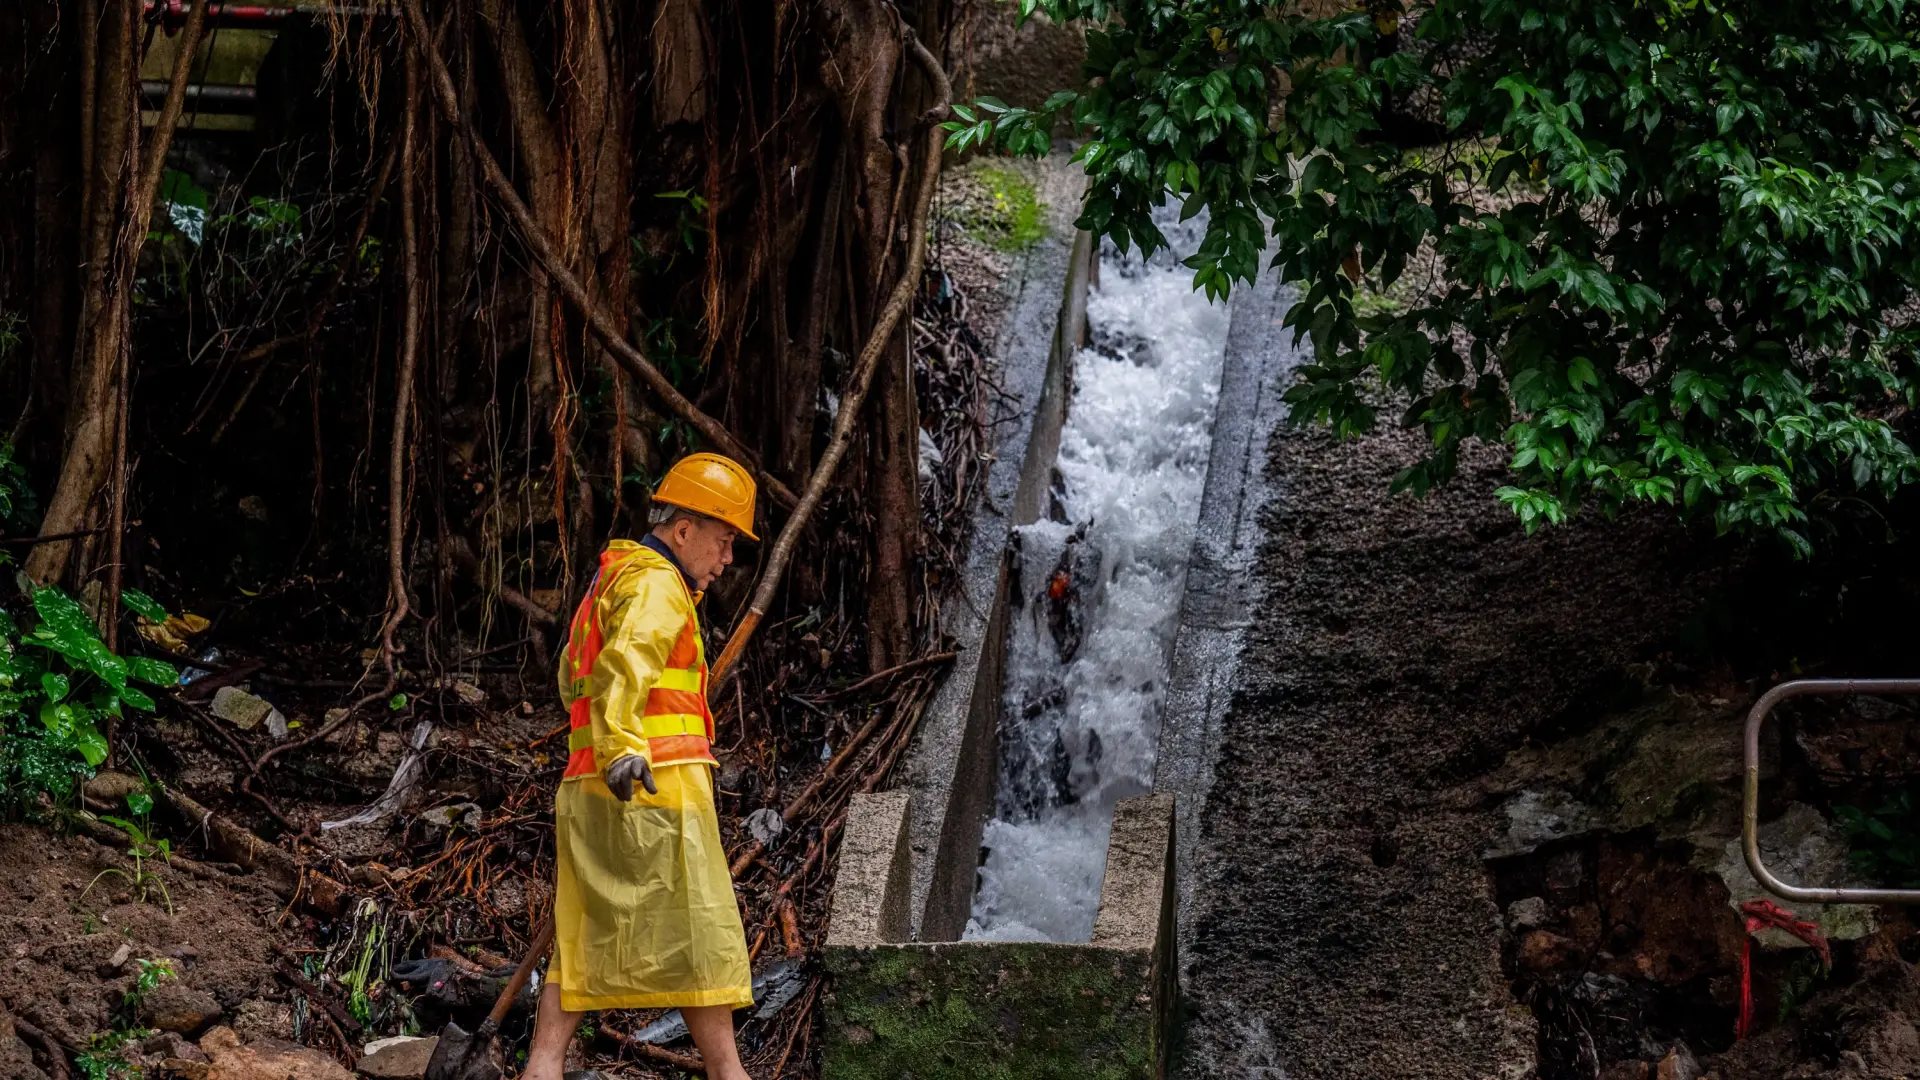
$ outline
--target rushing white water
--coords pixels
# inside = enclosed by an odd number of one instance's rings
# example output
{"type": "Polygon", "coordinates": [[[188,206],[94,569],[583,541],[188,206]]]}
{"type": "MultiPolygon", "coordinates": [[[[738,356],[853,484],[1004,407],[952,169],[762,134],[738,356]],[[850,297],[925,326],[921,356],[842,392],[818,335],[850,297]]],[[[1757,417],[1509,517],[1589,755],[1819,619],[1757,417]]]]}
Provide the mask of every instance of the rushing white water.
{"type": "Polygon", "coordinates": [[[1088,299],[1091,346],[1077,355],[1051,513],[1018,531],[997,806],[983,840],[988,849],[966,939],[1086,941],[1093,931],[1115,803],[1150,790],[1164,686],[1205,477],[1227,325],[1226,309],[1192,290],[1192,273],[1178,262],[1196,248],[1205,223],[1161,221],[1173,247],[1146,261],[1107,245],[1101,252],[1100,285],[1088,299]]]}

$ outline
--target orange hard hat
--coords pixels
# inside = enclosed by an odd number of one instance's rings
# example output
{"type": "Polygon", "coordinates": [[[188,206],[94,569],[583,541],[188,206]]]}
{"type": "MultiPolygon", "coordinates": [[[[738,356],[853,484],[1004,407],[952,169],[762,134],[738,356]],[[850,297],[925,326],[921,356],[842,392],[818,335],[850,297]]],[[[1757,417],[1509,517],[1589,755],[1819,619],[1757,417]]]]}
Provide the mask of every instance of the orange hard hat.
{"type": "Polygon", "coordinates": [[[652,496],[654,502],[673,506],[725,522],[749,540],[759,540],[753,529],[757,485],[745,468],[727,457],[709,453],[694,453],[682,459],[671,467],[652,496]]]}

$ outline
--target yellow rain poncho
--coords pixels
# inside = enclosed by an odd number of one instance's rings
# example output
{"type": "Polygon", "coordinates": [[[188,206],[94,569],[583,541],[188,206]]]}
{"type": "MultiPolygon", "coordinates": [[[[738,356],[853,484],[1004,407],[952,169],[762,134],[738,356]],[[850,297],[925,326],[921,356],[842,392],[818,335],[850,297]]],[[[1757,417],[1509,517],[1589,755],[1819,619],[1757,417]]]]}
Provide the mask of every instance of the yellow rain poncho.
{"type": "Polygon", "coordinates": [[[574,716],[568,770],[555,799],[557,861],[555,948],[547,977],[560,986],[562,1007],[570,1011],[751,1004],[751,977],[745,939],[717,822],[709,751],[710,721],[704,698],[706,671],[694,603],[678,568],[662,554],[632,542],[614,541],[602,558],[601,571],[574,620],[572,641],[560,667],[561,690],[574,716]],[[642,754],[652,763],[659,793],[651,795],[636,784],[631,803],[617,801],[603,782],[605,767],[625,754],[642,754]]]}

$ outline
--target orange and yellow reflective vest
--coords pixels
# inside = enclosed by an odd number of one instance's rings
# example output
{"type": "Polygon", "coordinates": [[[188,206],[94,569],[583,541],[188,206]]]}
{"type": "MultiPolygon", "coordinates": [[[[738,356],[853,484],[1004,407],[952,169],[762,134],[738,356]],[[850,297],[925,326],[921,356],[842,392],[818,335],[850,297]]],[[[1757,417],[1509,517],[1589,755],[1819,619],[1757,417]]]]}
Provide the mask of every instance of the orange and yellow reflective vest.
{"type": "Polygon", "coordinates": [[[696,609],[698,595],[690,593],[678,568],[657,552],[630,541],[615,540],[602,555],[597,575],[571,621],[569,645],[559,667],[562,692],[570,707],[569,755],[564,778],[598,774],[615,759],[630,753],[642,754],[654,767],[695,762],[712,764],[713,719],[707,703],[708,672],[696,609]]]}

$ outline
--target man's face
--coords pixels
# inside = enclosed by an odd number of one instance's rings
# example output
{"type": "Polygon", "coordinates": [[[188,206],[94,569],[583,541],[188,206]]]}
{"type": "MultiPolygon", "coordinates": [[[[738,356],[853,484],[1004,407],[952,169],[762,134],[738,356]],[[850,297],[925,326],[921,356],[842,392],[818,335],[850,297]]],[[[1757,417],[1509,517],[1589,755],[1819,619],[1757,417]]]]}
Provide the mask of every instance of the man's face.
{"type": "Polygon", "coordinates": [[[715,519],[700,517],[679,517],[665,527],[663,537],[699,590],[704,591],[733,561],[732,546],[738,530],[715,519]]]}

